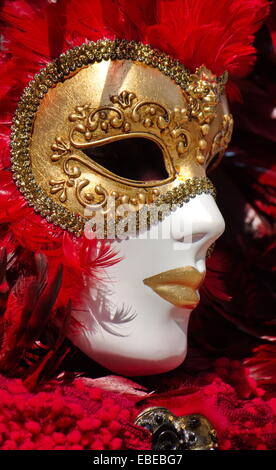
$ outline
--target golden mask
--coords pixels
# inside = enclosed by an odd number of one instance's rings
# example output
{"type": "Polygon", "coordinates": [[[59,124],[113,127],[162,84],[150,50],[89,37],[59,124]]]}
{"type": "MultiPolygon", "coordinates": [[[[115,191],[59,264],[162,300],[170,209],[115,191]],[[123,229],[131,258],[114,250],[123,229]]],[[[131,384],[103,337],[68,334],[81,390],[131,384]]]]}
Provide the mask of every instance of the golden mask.
{"type": "Polygon", "coordinates": [[[141,205],[161,202],[180,203],[201,192],[214,194],[214,188],[206,176],[206,170],[220,159],[230,139],[232,130],[232,118],[228,111],[224,90],[226,74],[217,78],[203,66],[191,74],[183,65],[149,46],[121,40],[98,40],[70,50],[40,71],[24,91],[13,121],[11,144],[14,178],[20,190],[28,201],[41,216],[65,229],[78,234],[82,233],[86,218],[85,209],[104,209],[109,196],[114,198],[117,205],[127,203],[138,209],[141,205]]]}

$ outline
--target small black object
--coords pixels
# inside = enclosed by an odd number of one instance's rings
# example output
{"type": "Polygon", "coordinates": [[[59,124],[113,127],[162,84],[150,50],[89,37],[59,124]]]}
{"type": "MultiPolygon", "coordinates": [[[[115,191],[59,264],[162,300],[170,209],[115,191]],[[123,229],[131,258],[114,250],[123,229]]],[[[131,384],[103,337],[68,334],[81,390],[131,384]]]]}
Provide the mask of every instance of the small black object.
{"type": "Polygon", "coordinates": [[[188,421],[188,425],[191,429],[195,429],[196,428],[200,425],[200,421],[199,417],[195,416],[191,416],[188,421]]]}
{"type": "Polygon", "coordinates": [[[158,428],[153,434],[152,439],[152,450],[177,450],[181,448],[180,439],[179,435],[175,427],[175,426],[165,423],[158,428]]]}

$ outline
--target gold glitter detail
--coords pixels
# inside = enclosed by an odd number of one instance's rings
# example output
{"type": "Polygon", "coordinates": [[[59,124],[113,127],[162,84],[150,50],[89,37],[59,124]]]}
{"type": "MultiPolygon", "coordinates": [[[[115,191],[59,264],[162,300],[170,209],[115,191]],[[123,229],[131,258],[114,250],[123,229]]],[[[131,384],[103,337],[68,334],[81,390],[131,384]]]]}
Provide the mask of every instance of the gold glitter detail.
{"type": "MultiPolygon", "coordinates": [[[[150,204],[146,204],[138,211],[136,211],[135,217],[130,221],[125,217],[116,217],[115,225],[116,235],[122,238],[127,232],[133,235],[137,235],[145,230],[148,230],[152,225],[161,221],[173,211],[182,206],[198,195],[203,194],[209,194],[216,199],[216,189],[210,180],[206,177],[194,177],[189,179],[158,197],[150,204]],[[140,216],[144,210],[145,218],[140,216]],[[144,224],[140,222],[144,220],[144,224]]],[[[110,232],[108,231],[109,225],[109,221],[106,216],[103,221],[103,226],[97,225],[97,231],[102,234],[104,238],[108,238],[110,232]]],[[[111,224],[114,220],[110,220],[111,224]]]]}

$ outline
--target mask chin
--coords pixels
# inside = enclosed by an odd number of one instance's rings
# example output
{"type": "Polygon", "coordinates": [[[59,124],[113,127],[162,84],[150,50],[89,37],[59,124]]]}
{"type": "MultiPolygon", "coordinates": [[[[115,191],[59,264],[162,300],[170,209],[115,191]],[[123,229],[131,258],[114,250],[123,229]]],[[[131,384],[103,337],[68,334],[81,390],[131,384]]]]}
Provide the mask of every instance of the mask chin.
{"type": "MultiPolygon", "coordinates": [[[[149,332],[145,335],[146,324],[142,318],[139,319],[144,333],[140,331],[139,321],[137,326],[140,334],[133,334],[120,336],[112,335],[102,329],[99,334],[88,331],[87,326],[85,331],[80,331],[76,334],[69,335],[69,339],[85,354],[93,360],[112,372],[126,376],[141,376],[164,373],[177,368],[185,359],[187,352],[187,331],[189,316],[179,324],[172,320],[169,324],[165,325],[160,324],[158,334],[150,335],[150,328],[148,327],[149,332]]],[[[80,319],[84,324],[84,318],[80,319]]]]}

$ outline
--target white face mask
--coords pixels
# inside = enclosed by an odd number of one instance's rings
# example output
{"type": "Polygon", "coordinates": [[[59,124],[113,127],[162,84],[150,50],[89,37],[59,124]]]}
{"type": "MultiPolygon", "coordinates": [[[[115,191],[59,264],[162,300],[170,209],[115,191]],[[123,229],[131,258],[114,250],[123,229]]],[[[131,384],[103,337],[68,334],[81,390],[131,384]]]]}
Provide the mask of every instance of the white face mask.
{"type": "Polygon", "coordinates": [[[190,314],[196,304],[198,278],[204,279],[206,253],[209,247],[224,232],[224,220],[212,196],[208,194],[201,194],[192,199],[167,217],[156,226],[152,226],[150,230],[136,238],[113,242],[113,246],[118,250],[121,261],[105,270],[103,286],[96,289],[88,285],[82,304],[77,310],[73,310],[73,315],[83,326],[69,335],[73,343],[88,356],[112,371],[123,375],[132,376],[162,373],[174,369],[184,361],[187,350],[187,329],[190,314]],[[183,269],[167,274],[166,272],[177,268],[183,269]],[[162,273],[166,274],[153,279],[146,280],[162,273]],[[186,276],[190,270],[193,277],[186,276]],[[192,279],[192,291],[190,278],[192,279]]]}

